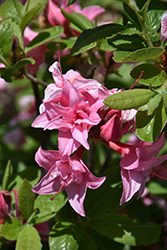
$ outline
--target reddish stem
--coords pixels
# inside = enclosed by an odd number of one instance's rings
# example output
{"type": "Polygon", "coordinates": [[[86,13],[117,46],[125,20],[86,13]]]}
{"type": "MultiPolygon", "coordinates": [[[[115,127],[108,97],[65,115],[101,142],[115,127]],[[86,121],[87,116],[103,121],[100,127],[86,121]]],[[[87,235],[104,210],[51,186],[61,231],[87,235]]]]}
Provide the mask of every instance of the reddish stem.
{"type": "Polygon", "coordinates": [[[138,82],[141,78],[145,72],[143,71],[141,71],[141,73],[139,77],[135,83],[129,88],[129,90],[133,88],[138,82]]]}
{"type": "Polygon", "coordinates": [[[64,181],[57,193],[56,193],[54,197],[51,198],[51,200],[55,200],[54,199],[59,193],[60,192],[61,192],[65,184],[65,181],[64,181]]]}

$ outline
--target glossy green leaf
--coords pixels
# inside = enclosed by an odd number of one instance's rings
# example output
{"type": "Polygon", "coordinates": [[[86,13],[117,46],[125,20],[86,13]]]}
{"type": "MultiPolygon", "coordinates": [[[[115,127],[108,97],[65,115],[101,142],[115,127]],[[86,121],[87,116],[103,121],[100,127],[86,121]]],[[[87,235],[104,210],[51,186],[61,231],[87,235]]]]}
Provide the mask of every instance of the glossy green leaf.
{"type": "Polygon", "coordinates": [[[77,1],[78,0],[68,0],[67,6],[69,6],[77,1]]]}
{"type": "Polygon", "coordinates": [[[155,94],[155,93],[148,89],[134,89],[130,90],[119,92],[108,97],[104,100],[104,103],[108,106],[113,109],[120,110],[129,110],[127,109],[137,108],[147,103],[155,94]]]}
{"type": "Polygon", "coordinates": [[[36,198],[34,206],[35,209],[39,209],[39,213],[37,216],[35,224],[43,222],[47,220],[47,218],[51,218],[56,215],[54,214],[56,213],[66,204],[68,200],[63,193],[59,193],[54,200],[51,200],[51,198],[55,195],[40,195],[36,198]]]}
{"type": "MultiPolygon", "coordinates": [[[[0,7],[0,16],[1,18],[12,17],[16,17],[17,15],[17,10],[15,4],[13,0],[6,0],[8,1],[4,1],[4,2],[0,7]]],[[[22,13],[23,7],[23,6],[18,0],[19,7],[22,13]]]]}
{"type": "Polygon", "coordinates": [[[16,218],[10,218],[6,220],[5,221],[1,226],[1,230],[3,237],[4,237],[8,240],[14,241],[15,240],[16,240],[19,234],[22,230],[23,228],[23,224],[16,218]]]}
{"type": "Polygon", "coordinates": [[[30,183],[25,179],[24,179],[18,191],[18,196],[19,206],[21,213],[26,220],[28,220],[28,219],[34,210],[34,208],[35,194],[31,191],[32,187],[30,183]]]}
{"type": "Polygon", "coordinates": [[[164,10],[155,9],[153,10],[149,10],[146,14],[145,24],[148,32],[151,39],[154,43],[158,41],[160,37],[161,36],[157,34],[158,29],[160,28],[161,22],[161,17],[164,11],[164,10]]]}
{"type": "MultiPolygon", "coordinates": [[[[135,11],[136,2],[133,0],[131,1],[127,0],[123,0],[124,14],[125,12],[126,16],[131,23],[134,23],[137,28],[140,29],[140,25],[141,26],[135,11]],[[129,7],[132,6],[134,7],[129,7]]],[[[137,12],[137,9],[136,10],[137,12]]]]}
{"type": "Polygon", "coordinates": [[[67,20],[71,22],[75,25],[81,29],[81,31],[86,29],[93,28],[94,26],[93,22],[85,16],[81,14],[74,11],[72,11],[72,14],[69,13],[62,9],[61,10],[62,14],[64,15],[67,20]]]}
{"type": "Polygon", "coordinates": [[[30,225],[26,225],[22,231],[19,234],[16,245],[16,250],[40,250],[42,249],[42,245],[40,241],[40,237],[37,230],[32,226],[30,225]]]}
{"type": "Polygon", "coordinates": [[[71,223],[67,223],[67,225],[62,226],[60,223],[53,227],[50,233],[49,242],[50,250],[77,250],[79,247],[77,242],[74,237],[72,233],[72,227],[71,223]]]}
{"type": "Polygon", "coordinates": [[[124,244],[128,244],[134,246],[144,245],[148,245],[154,243],[158,241],[161,230],[161,226],[153,223],[142,224],[134,222],[126,217],[125,215],[121,214],[114,214],[110,215],[103,215],[95,219],[91,220],[89,226],[96,231],[104,236],[114,240],[115,241],[124,244]]]}
{"type": "Polygon", "coordinates": [[[71,53],[73,54],[77,54],[88,49],[91,44],[95,46],[96,44],[95,42],[101,39],[111,37],[121,31],[125,29],[122,25],[114,24],[106,24],[101,26],[93,28],[93,29],[84,30],[79,36],[77,40],[72,49],[71,53]]]}
{"type": "Polygon", "coordinates": [[[13,171],[12,165],[10,160],[9,160],[6,167],[2,182],[2,190],[7,190],[8,185],[13,171]]]}
{"type": "Polygon", "coordinates": [[[40,2],[41,6],[41,10],[45,8],[45,7],[48,2],[48,0],[30,0],[25,2],[27,3],[24,5],[24,12],[26,12],[32,9],[38,5],[40,2]]]}
{"type": "Polygon", "coordinates": [[[63,32],[64,31],[63,27],[59,26],[54,26],[56,27],[53,27],[46,29],[45,30],[40,32],[27,46],[25,50],[25,54],[26,53],[32,49],[51,40],[52,39],[53,39],[60,36],[63,32]]]}
{"type": "Polygon", "coordinates": [[[160,94],[155,95],[153,98],[152,97],[148,103],[148,110],[147,114],[150,115],[152,115],[154,111],[155,111],[159,104],[162,98],[162,95],[160,94]]]}
{"type": "Polygon", "coordinates": [[[156,139],[159,135],[163,129],[166,124],[167,118],[167,111],[163,104],[163,100],[162,99],[158,106],[152,115],[148,116],[147,113],[147,109],[148,109],[147,105],[144,106],[140,108],[139,109],[136,116],[136,128],[137,134],[140,139],[148,142],[152,142],[156,140],[156,139]]]}
{"type": "Polygon", "coordinates": [[[23,58],[23,59],[15,63],[13,67],[7,69],[3,72],[2,77],[8,82],[12,81],[11,80],[12,74],[16,72],[21,68],[25,66],[25,65],[30,63],[33,64],[35,63],[35,60],[31,58],[23,58]]]}
{"type": "Polygon", "coordinates": [[[118,166],[113,166],[110,170],[105,173],[106,179],[104,183],[100,188],[96,190],[92,190],[88,189],[87,192],[86,198],[84,203],[85,207],[86,215],[92,218],[100,216],[102,214],[108,214],[112,213],[116,211],[120,208],[120,200],[122,192],[122,186],[120,176],[120,167],[118,166]]]}
{"type": "Polygon", "coordinates": [[[135,79],[136,80],[138,79],[142,71],[144,71],[144,73],[139,81],[141,83],[145,85],[150,86],[150,83],[152,87],[157,86],[163,85],[166,80],[167,80],[167,76],[165,72],[160,67],[156,66],[153,64],[148,63],[144,63],[139,65],[134,68],[133,69],[130,73],[131,77],[135,79]]]}
{"type": "Polygon", "coordinates": [[[41,3],[37,3],[39,4],[37,5],[33,8],[26,12],[24,16],[22,18],[20,24],[20,28],[22,32],[23,33],[26,27],[33,18],[41,11],[43,6],[42,5],[41,3]]]}
{"type": "Polygon", "coordinates": [[[129,53],[127,51],[116,51],[113,58],[115,62],[131,62],[148,60],[153,59],[155,60],[156,59],[162,54],[164,53],[164,48],[160,47],[151,47],[147,48],[139,49],[133,52],[129,53]],[[119,53],[121,52],[121,54],[119,53]]]}
{"type": "Polygon", "coordinates": [[[11,21],[6,20],[2,21],[4,20],[0,21],[0,55],[4,57],[5,58],[7,58],[11,49],[13,41],[13,35],[14,37],[13,29],[11,23],[11,21]]]}

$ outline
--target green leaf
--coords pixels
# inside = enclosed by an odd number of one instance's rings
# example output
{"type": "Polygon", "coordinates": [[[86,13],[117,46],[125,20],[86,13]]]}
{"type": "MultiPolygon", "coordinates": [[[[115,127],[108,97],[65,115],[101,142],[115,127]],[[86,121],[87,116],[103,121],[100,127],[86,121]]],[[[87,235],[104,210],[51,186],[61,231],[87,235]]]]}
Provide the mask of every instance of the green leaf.
{"type": "Polygon", "coordinates": [[[152,115],[154,111],[155,111],[159,104],[162,98],[162,95],[160,94],[155,95],[153,98],[152,97],[148,103],[148,110],[147,114],[150,115],[152,115]]]}
{"type": "Polygon", "coordinates": [[[33,64],[35,63],[35,60],[31,58],[24,58],[14,64],[14,66],[5,70],[2,75],[3,78],[8,82],[12,81],[11,80],[12,74],[17,72],[20,68],[24,67],[25,65],[30,63],[33,64]]]}
{"type": "Polygon", "coordinates": [[[140,139],[148,142],[152,142],[156,140],[156,139],[159,135],[163,129],[166,124],[167,118],[167,111],[163,104],[163,100],[161,100],[158,106],[152,115],[148,116],[147,113],[147,109],[148,109],[147,105],[144,106],[140,108],[139,109],[136,116],[136,128],[137,134],[140,139]]]}
{"type": "Polygon", "coordinates": [[[21,185],[18,191],[18,196],[19,206],[21,213],[26,220],[28,220],[28,219],[34,210],[34,207],[35,195],[31,190],[32,187],[30,183],[29,183],[25,178],[21,185]]]}
{"type": "Polygon", "coordinates": [[[115,241],[124,244],[128,244],[134,246],[144,245],[148,245],[154,243],[158,241],[161,230],[161,226],[153,223],[142,224],[134,222],[126,217],[125,215],[121,214],[114,214],[110,215],[103,215],[95,219],[91,220],[89,226],[96,231],[104,236],[114,240],[115,241]]]}
{"type": "Polygon", "coordinates": [[[144,72],[144,73],[139,81],[141,83],[148,86],[151,84],[152,87],[159,86],[163,84],[167,80],[167,76],[165,72],[160,68],[156,66],[153,64],[148,63],[144,63],[139,65],[134,68],[133,69],[130,73],[131,77],[137,80],[143,70],[144,72]]]}
{"type": "Polygon", "coordinates": [[[8,185],[11,177],[12,175],[13,170],[12,165],[10,160],[9,160],[6,167],[2,182],[2,190],[7,190],[8,185]]]}
{"type": "Polygon", "coordinates": [[[78,246],[77,242],[72,234],[72,228],[73,228],[71,224],[67,223],[67,225],[66,226],[62,226],[62,225],[58,223],[57,225],[53,227],[50,233],[49,242],[50,250],[77,250],[79,246],[78,246]]]}
{"type": "MultiPolygon", "coordinates": [[[[17,10],[13,0],[6,0],[8,1],[4,1],[4,2],[0,7],[0,16],[1,18],[12,17],[16,17],[17,15],[17,10]]],[[[23,6],[18,0],[19,7],[21,11],[23,10],[23,6]]]]}
{"type": "Polygon", "coordinates": [[[26,53],[32,49],[51,40],[52,39],[58,37],[62,34],[64,30],[63,27],[59,26],[54,26],[56,27],[53,27],[46,29],[45,30],[40,32],[27,46],[25,50],[25,54],[26,53]]]}
{"type": "Polygon", "coordinates": [[[64,15],[67,20],[71,22],[75,25],[81,29],[81,31],[86,29],[93,28],[94,26],[93,22],[85,16],[80,13],[79,13],[72,11],[72,14],[69,13],[62,9],[61,10],[62,14],[64,15]]]}
{"type": "Polygon", "coordinates": [[[162,54],[164,53],[164,48],[160,47],[151,47],[147,48],[139,49],[133,52],[129,53],[127,51],[116,51],[113,58],[115,62],[129,62],[134,61],[132,62],[139,61],[154,59],[154,60],[156,59],[162,54]],[[121,54],[119,53],[121,52],[121,54]]]}
{"type": "Polygon", "coordinates": [[[137,108],[147,103],[155,94],[155,93],[148,89],[131,89],[133,90],[128,90],[120,92],[119,92],[108,97],[104,100],[104,103],[108,106],[113,109],[120,110],[126,110],[130,109],[137,108]]]}
{"type": "Polygon", "coordinates": [[[77,1],[78,0],[68,0],[67,7],[71,5],[77,1]]]}
{"type": "Polygon", "coordinates": [[[14,218],[10,218],[6,220],[5,220],[3,224],[1,226],[1,230],[3,237],[4,237],[8,240],[14,241],[15,240],[16,240],[19,234],[22,230],[23,229],[23,225],[18,219],[14,218]]]}
{"type": "Polygon", "coordinates": [[[22,231],[19,234],[16,245],[16,250],[34,250],[38,250],[42,249],[42,245],[40,241],[40,237],[37,231],[34,227],[30,225],[26,225],[22,231]]]}
{"type": "Polygon", "coordinates": [[[43,7],[41,3],[38,3],[38,5],[26,12],[24,16],[22,18],[20,24],[20,28],[22,32],[23,33],[26,27],[27,25],[28,27],[29,22],[42,10],[42,6],[43,7]]]}
{"type": "Polygon", "coordinates": [[[160,28],[161,22],[161,18],[164,11],[164,10],[155,9],[153,10],[149,10],[146,14],[145,24],[150,37],[153,43],[157,42],[159,40],[160,36],[160,35],[157,34],[157,30],[160,28]]]}
{"type": "Polygon", "coordinates": [[[13,41],[13,35],[14,37],[13,29],[11,25],[11,21],[7,20],[1,21],[0,22],[0,55],[4,57],[5,58],[7,58],[11,49],[13,41]]]}
{"type": "Polygon", "coordinates": [[[85,202],[84,201],[85,207],[86,215],[90,217],[92,220],[92,218],[100,216],[102,214],[109,214],[116,211],[120,208],[120,200],[122,192],[122,186],[120,176],[120,167],[118,166],[113,166],[110,170],[105,173],[106,178],[107,177],[105,182],[104,183],[100,188],[96,190],[92,190],[88,189],[86,197],[85,202]]]}
{"type": "Polygon", "coordinates": [[[50,199],[54,196],[52,195],[40,195],[36,198],[34,206],[34,209],[39,209],[39,213],[37,216],[37,218],[35,224],[40,223],[41,223],[47,220],[47,218],[51,218],[56,215],[54,214],[56,213],[66,204],[68,200],[63,193],[59,193],[54,200],[52,200],[50,199]]]}
{"type": "Polygon", "coordinates": [[[48,0],[30,0],[25,2],[27,3],[24,5],[24,12],[26,12],[32,9],[38,5],[40,2],[41,6],[41,10],[45,8],[45,7],[48,2],[48,0]]]}
{"type": "Polygon", "coordinates": [[[79,36],[76,42],[73,47],[71,53],[73,54],[77,54],[82,52],[80,51],[86,51],[89,47],[97,45],[96,44],[95,42],[101,39],[111,37],[121,31],[125,29],[122,25],[114,24],[106,24],[92,29],[84,30],[79,36]]]}
{"type": "Polygon", "coordinates": [[[162,92],[163,102],[165,107],[167,110],[167,88],[166,88],[165,89],[164,88],[162,92]]]}

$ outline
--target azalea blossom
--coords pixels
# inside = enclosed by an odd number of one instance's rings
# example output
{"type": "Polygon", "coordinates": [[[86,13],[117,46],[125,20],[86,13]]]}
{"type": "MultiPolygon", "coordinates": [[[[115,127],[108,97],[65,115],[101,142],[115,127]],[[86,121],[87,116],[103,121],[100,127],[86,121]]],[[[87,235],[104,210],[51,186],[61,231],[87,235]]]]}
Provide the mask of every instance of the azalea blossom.
{"type": "Polygon", "coordinates": [[[161,21],[161,34],[163,39],[166,40],[167,40],[167,11],[165,11],[162,16],[161,21]]]}
{"type": "Polygon", "coordinates": [[[83,204],[85,197],[87,188],[94,189],[100,187],[105,180],[105,177],[98,178],[93,175],[88,169],[81,159],[82,154],[85,148],[81,147],[71,156],[66,155],[62,156],[59,151],[51,150],[45,151],[39,148],[36,154],[35,159],[39,165],[48,170],[48,172],[35,187],[32,188],[32,191],[37,193],[46,195],[49,194],[53,194],[58,193],[63,190],[67,192],[70,204],[76,212],[82,216],[85,216],[84,207],[83,209],[83,204]]]}
{"type": "Polygon", "coordinates": [[[91,127],[98,124],[102,120],[97,111],[104,105],[103,100],[109,95],[109,91],[99,83],[96,80],[84,79],[78,72],[72,71],[67,72],[66,75],[62,75],[59,70],[56,63],[51,68],[55,82],[55,84],[48,85],[45,91],[45,97],[43,103],[40,107],[40,114],[35,120],[32,125],[34,127],[39,127],[50,130],[57,129],[59,130],[58,138],[59,144],[59,149],[61,153],[70,155],[72,153],[82,144],[86,149],[89,149],[89,145],[87,141],[88,137],[88,133],[91,127]]]}
{"type": "Polygon", "coordinates": [[[61,12],[61,8],[62,9],[71,14],[72,14],[72,11],[74,11],[81,14],[85,16],[92,21],[94,21],[96,17],[105,12],[105,11],[106,10],[99,6],[92,6],[86,7],[83,9],[81,9],[81,7],[78,1],[67,7],[68,0],[64,0],[58,1],[50,0],[48,1],[47,10],[47,16],[49,23],[53,26],[59,25],[64,27],[64,37],[67,36],[75,36],[81,33],[75,30],[70,27],[70,23],[64,16],[61,12]]]}
{"type": "Polygon", "coordinates": [[[113,142],[111,141],[107,144],[122,155],[122,158],[120,162],[121,170],[121,176],[123,184],[123,191],[122,196],[120,201],[120,205],[130,200],[134,194],[138,193],[138,198],[144,193],[145,184],[149,179],[152,168],[158,166],[167,159],[167,154],[157,158],[158,153],[163,147],[165,143],[165,138],[163,133],[155,142],[151,143],[146,142],[142,141],[133,145],[129,145],[118,142],[113,142]]]}

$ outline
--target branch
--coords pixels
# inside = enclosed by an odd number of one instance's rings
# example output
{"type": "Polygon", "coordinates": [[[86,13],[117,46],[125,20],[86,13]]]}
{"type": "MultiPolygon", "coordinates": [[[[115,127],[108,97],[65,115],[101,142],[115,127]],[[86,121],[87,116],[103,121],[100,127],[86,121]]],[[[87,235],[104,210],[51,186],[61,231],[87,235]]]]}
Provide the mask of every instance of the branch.
{"type": "Polygon", "coordinates": [[[49,85],[47,83],[40,80],[34,77],[34,76],[27,72],[24,72],[24,74],[26,77],[28,79],[37,84],[39,84],[43,86],[43,87],[47,87],[49,85]]]}

